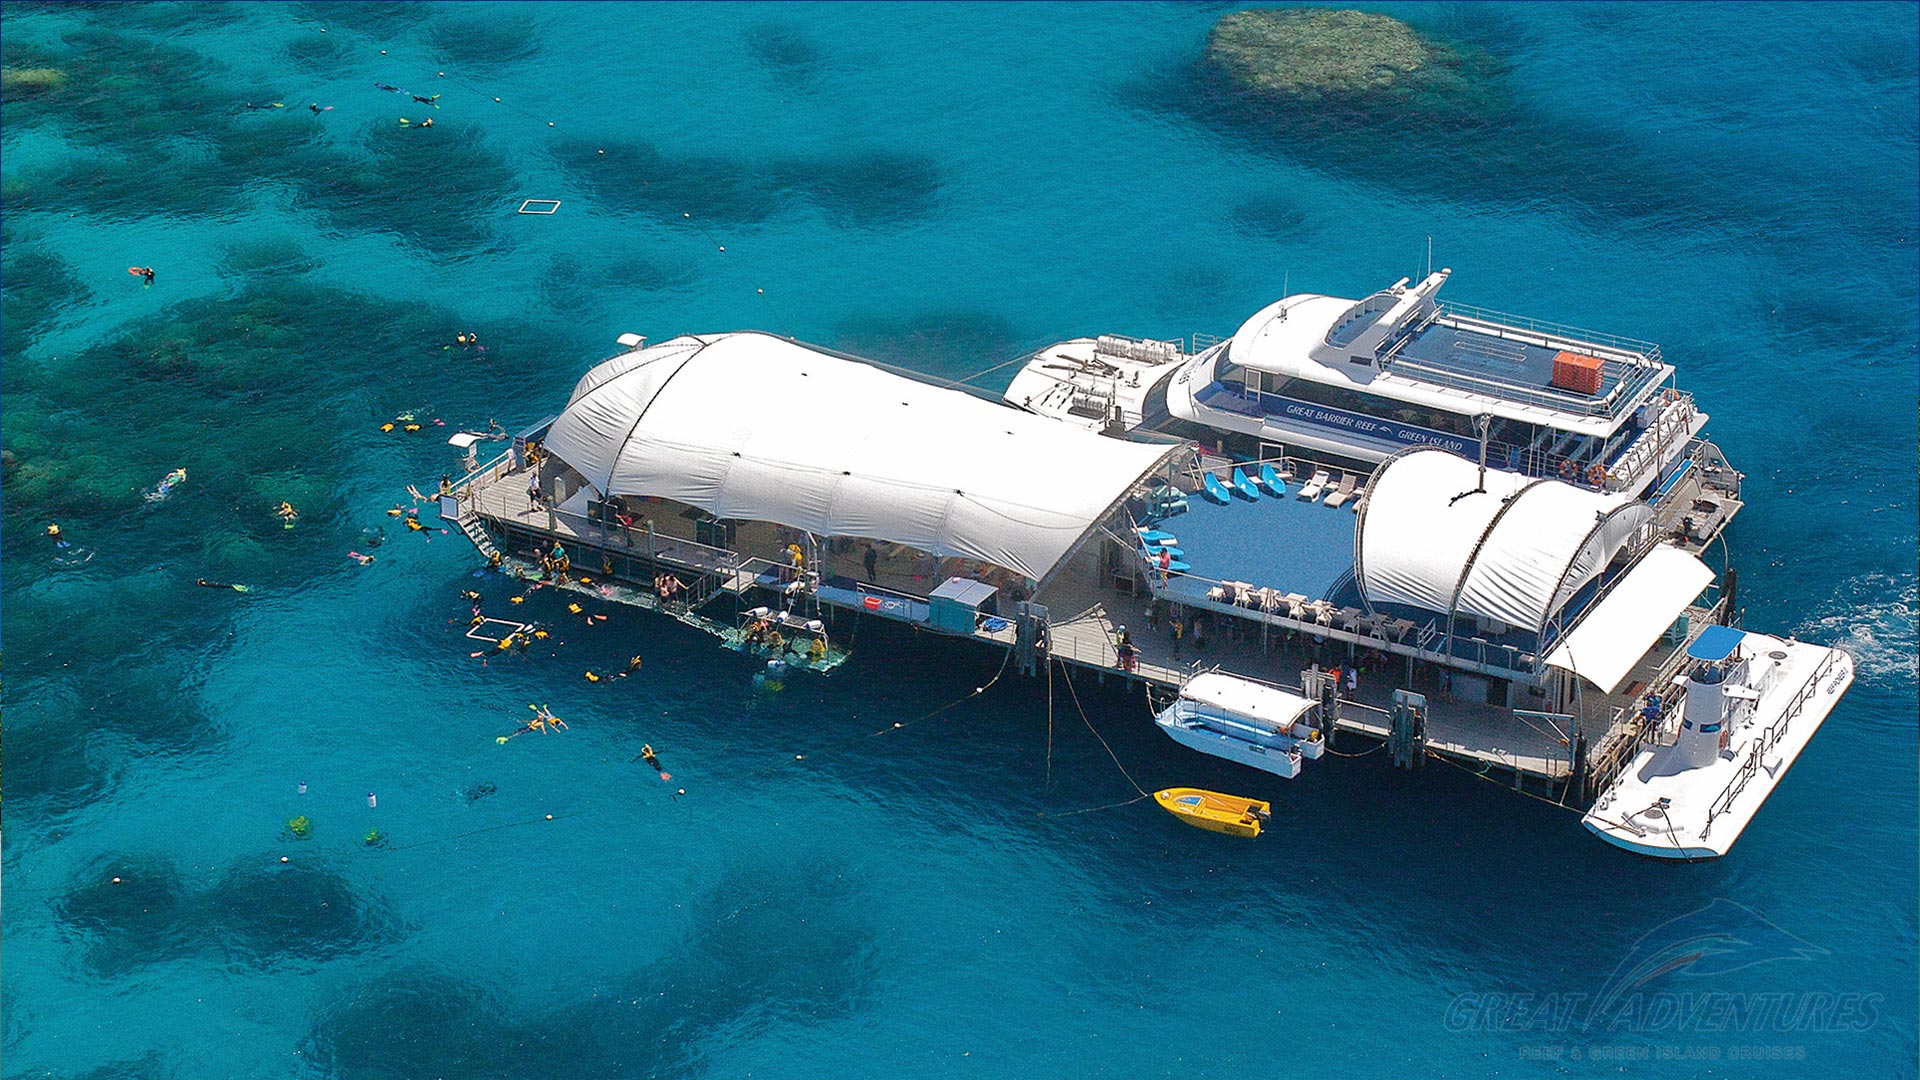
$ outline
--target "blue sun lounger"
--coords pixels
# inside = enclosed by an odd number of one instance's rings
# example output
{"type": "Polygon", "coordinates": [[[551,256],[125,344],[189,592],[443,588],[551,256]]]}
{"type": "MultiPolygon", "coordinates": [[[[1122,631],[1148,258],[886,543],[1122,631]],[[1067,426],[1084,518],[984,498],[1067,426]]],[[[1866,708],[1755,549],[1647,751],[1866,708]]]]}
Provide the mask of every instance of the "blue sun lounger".
{"type": "Polygon", "coordinates": [[[1231,496],[1225,486],[1212,472],[1205,472],[1203,476],[1204,490],[1208,497],[1223,505],[1231,503],[1231,496]]]}
{"type": "Polygon", "coordinates": [[[1259,494],[1258,489],[1241,468],[1236,465],[1231,476],[1231,487],[1238,493],[1250,501],[1257,501],[1259,494]]]}
{"type": "Polygon", "coordinates": [[[1270,494],[1276,497],[1284,496],[1286,492],[1286,485],[1284,480],[1274,469],[1271,463],[1262,463],[1259,470],[1258,483],[1267,489],[1270,494]]]}

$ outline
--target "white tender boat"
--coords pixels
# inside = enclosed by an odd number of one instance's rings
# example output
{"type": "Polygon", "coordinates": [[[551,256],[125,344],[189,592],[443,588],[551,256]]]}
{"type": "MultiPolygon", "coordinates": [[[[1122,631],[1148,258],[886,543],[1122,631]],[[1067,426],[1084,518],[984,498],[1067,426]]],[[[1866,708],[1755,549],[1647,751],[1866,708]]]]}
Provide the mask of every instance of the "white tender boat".
{"type": "Polygon", "coordinates": [[[1156,723],[1176,741],[1192,749],[1290,779],[1299,775],[1303,760],[1320,758],[1325,745],[1317,725],[1317,703],[1299,693],[1215,671],[1196,675],[1185,684],[1176,700],[1156,716],[1156,723]]]}
{"type": "Polygon", "coordinates": [[[1667,701],[1665,722],[1583,818],[1585,826],[1612,844],[1649,856],[1682,859],[1712,858],[1726,854],[1853,681],[1854,663],[1845,651],[1717,626],[1702,633],[1688,648],[1688,666],[1672,680],[1675,694],[1683,695],[1677,710],[1667,701]]]}

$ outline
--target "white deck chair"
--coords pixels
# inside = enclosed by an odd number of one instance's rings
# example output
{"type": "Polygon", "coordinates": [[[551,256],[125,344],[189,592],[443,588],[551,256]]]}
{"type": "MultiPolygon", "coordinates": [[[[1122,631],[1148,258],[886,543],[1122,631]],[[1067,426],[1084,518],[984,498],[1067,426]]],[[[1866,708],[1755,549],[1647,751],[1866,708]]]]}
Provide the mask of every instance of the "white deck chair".
{"type": "Polygon", "coordinates": [[[1299,489],[1298,497],[1310,501],[1316,501],[1325,490],[1330,480],[1330,474],[1323,469],[1315,472],[1310,480],[1299,489]]]}
{"type": "Polygon", "coordinates": [[[1353,497],[1356,483],[1356,478],[1351,474],[1343,474],[1337,487],[1326,495],[1324,504],[1331,507],[1339,507],[1353,497]]]}

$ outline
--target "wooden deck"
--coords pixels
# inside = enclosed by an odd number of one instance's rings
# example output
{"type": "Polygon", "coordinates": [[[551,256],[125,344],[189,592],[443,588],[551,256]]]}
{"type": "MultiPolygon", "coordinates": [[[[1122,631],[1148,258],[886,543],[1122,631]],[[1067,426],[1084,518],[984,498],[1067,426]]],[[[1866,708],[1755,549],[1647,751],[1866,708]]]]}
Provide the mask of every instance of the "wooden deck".
{"type": "MultiPolygon", "coordinates": [[[[1048,608],[1052,657],[1098,674],[1174,690],[1196,671],[1213,667],[1284,686],[1300,686],[1300,673],[1312,664],[1344,664],[1370,647],[1366,636],[1321,626],[1318,642],[1310,631],[1270,628],[1263,641],[1258,626],[1224,613],[1214,615],[1209,637],[1190,636],[1176,644],[1166,624],[1149,628],[1146,597],[1130,597],[1068,578],[1052,584],[1035,600],[1048,608]],[[1128,626],[1139,655],[1135,672],[1121,672],[1113,638],[1120,624],[1128,626]],[[1233,623],[1245,624],[1238,640],[1225,631],[1233,623]]],[[[557,538],[573,549],[576,571],[595,572],[596,550],[618,552],[712,578],[711,594],[747,592],[768,580],[769,558],[781,551],[772,525],[742,523],[732,551],[695,542],[695,522],[678,514],[655,515],[649,528],[599,524],[581,515],[532,504],[520,471],[461,493],[460,512],[481,518],[498,531],[557,538]]],[[[1383,740],[1388,735],[1388,709],[1394,689],[1410,689],[1428,696],[1427,742],[1432,750],[1477,766],[1492,766],[1558,782],[1570,773],[1568,751],[1558,732],[1535,726],[1507,709],[1440,699],[1438,668],[1394,655],[1383,673],[1363,675],[1357,692],[1346,692],[1339,730],[1383,740]]],[[[903,555],[881,556],[871,581],[882,590],[923,598],[942,579],[941,569],[903,555]]],[[[860,548],[822,555],[822,572],[867,581],[860,548]]],[[[1011,626],[994,632],[977,631],[971,637],[1002,648],[1013,648],[1016,631],[1011,626]]],[[[532,545],[525,542],[506,554],[525,557],[532,545]]]]}
{"type": "MultiPolygon", "coordinates": [[[[1256,627],[1237,642],[1221,628],[1226,618],[1214,618],[1212,635],[1201,642],[1189,636],[1176,647],[1166,624],[1148,627],[1147,601],[1069,581],[1054,584],[1038,600],[1048,606],[1054,656],[1065,662],[1170,688],[1176,687],[1196,671],[1219,666],[1222,670],[1285,686],[1300,687],[1300,673],[1316,662],[1323,666],[1348,663],[1348,645],[1331,637],[1317,644],[1309,634],[1269,633],[1264,648],[1256,627]],[[1137,672],[1129,676],[1119,670],[1113,635],[1124,624],[1140,654],[1137,672]]],[[[1478,764],[1489,764],[1555,780],[1563,779],[1571,771],[1568,750],[1557,731],[1536,727],[1508,710],[1480,704],[1441,700],[1438,671],[1391,656],[1384,674],[1363,674],[1357,692],[1346,692],[1339,729],[1385,739],[1393,691],[1404,688],[1425,694],[1430,702],[1426,736],[1431,750],[1478,764]]]]}

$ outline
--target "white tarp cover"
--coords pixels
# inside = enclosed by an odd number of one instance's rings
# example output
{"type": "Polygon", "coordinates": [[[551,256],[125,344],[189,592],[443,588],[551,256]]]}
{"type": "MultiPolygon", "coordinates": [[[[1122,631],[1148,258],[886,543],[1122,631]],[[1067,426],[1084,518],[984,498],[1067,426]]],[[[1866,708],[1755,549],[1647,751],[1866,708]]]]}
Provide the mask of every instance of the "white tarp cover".
{"type": "Polygon", "coordinates": [[[1614,693],[1636,663],[1714,579],[1714,571],[1695,556],[1666,544],[1654,546],[1547,656],[1546,664],[1578,675],[1608,693],[1614,693]]]}
{"type": "Polygon", "coordinates": [[[584,375],[547,437],[545,446],[604,495],[660,496],[696,506],[720,518],[770,521],[822,535],[886,539],[939,555],[981,560],[1041,579],[1131,486],[1162,463],[1176,448],[1119,441],[953,390],[938,388],[760,332],[678,337],[607,360],[584,375]]]}
{"type": "Polygon", "coordinates": [[[1564,602],[1594,578],[1652,513],[1647,506],[1624,496],[1488,469],[1483,492],[1476,492],[1478,464],[1438,449],[1416,451],[1391,458],[1373,477],[1366,506],[1355,527],[1359,584],[1367,603],[1402,603],[1437,612],[1476,616],[1538,633],[1564,602]]]}
{"type": "Polygon", "coordinates": [[[1284,733],[1315,703],[1300,694],[1215,672],[1197,675],[1181,690],[1181,698],[1195,704],[1217,708],[1235,716],[1254,720],[1284,733]]]}

